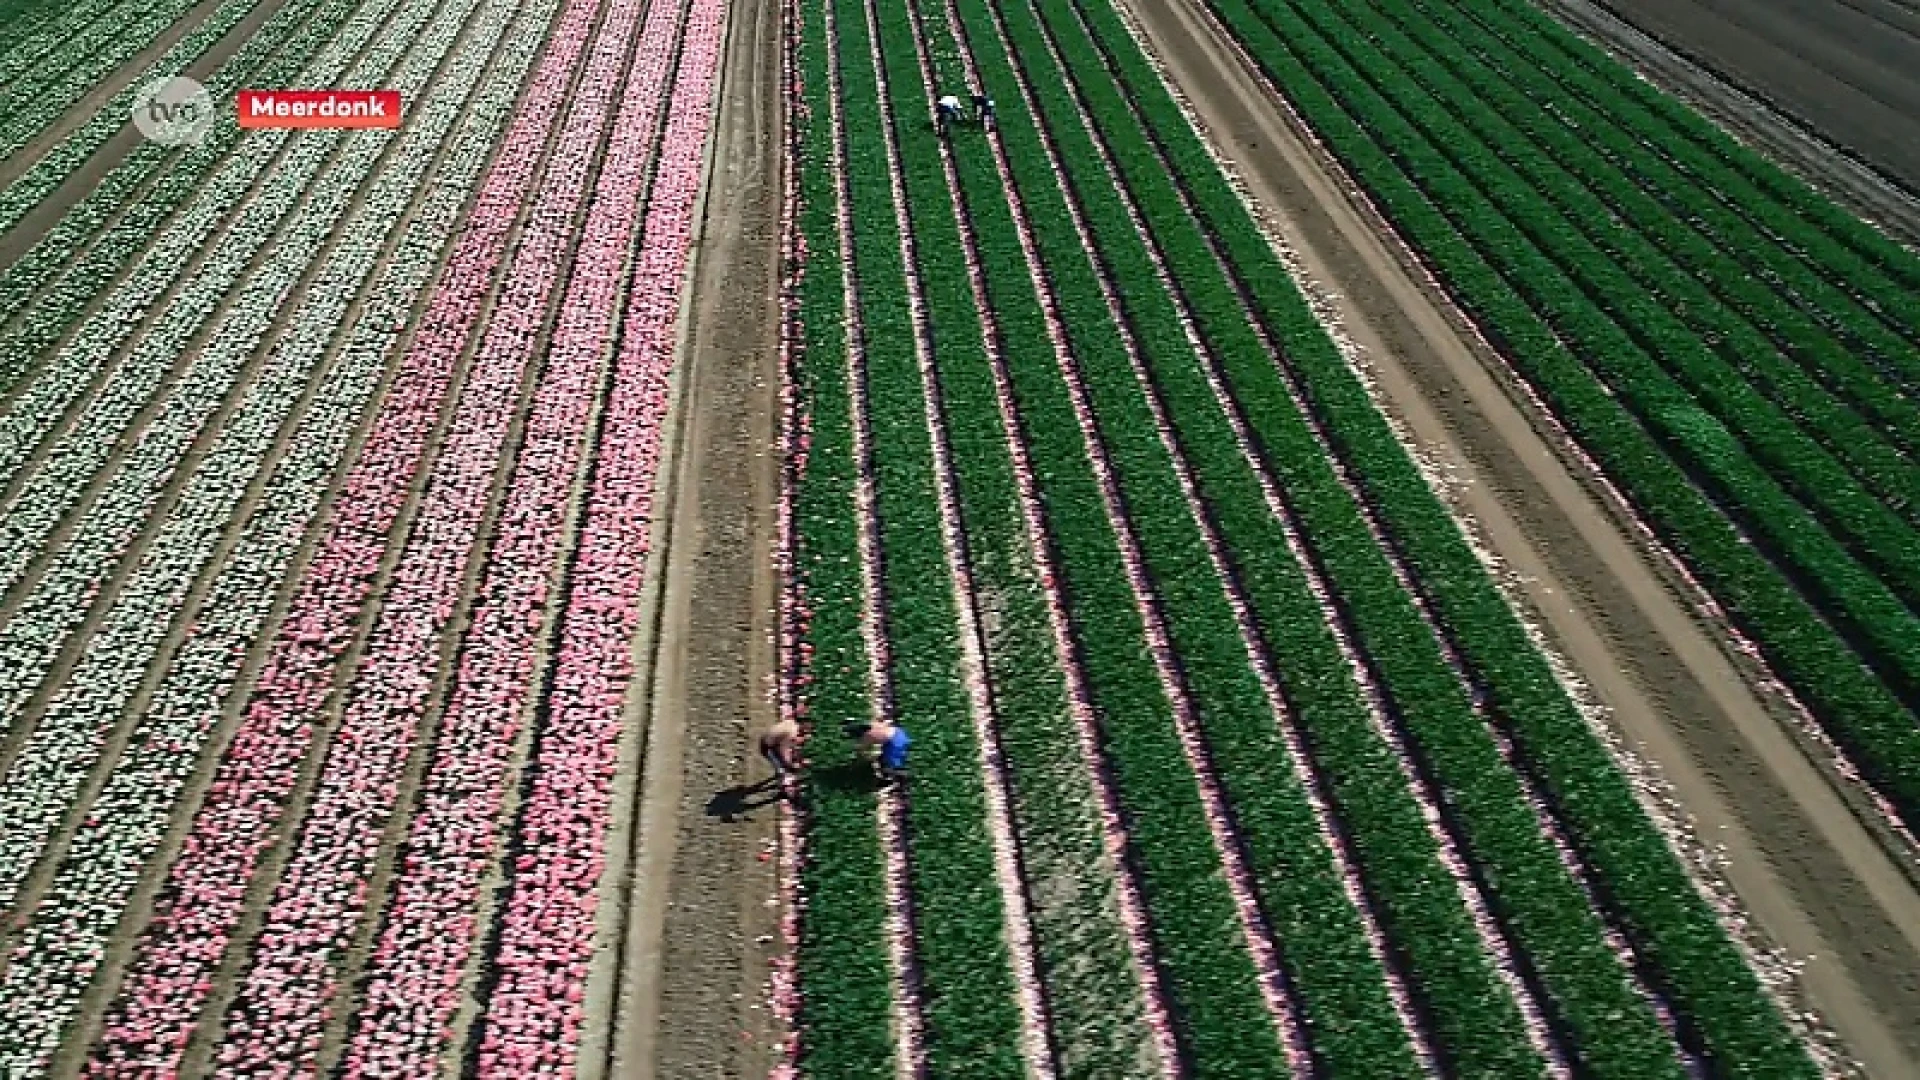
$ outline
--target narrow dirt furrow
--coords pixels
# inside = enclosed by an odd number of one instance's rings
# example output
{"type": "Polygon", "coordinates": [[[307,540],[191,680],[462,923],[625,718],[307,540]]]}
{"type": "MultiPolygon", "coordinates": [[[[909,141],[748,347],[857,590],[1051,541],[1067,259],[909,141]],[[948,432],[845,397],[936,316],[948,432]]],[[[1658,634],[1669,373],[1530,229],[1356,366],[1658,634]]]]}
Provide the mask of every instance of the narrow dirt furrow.
{"type": "Polygon", "coordinates": [[[1506,575],[1639,753],[1658,766],[1701,842],[1724,846],[1729,858],[1722,870],[1761,933],[1796,956],[1820,957],[1797,976],[1798,986],[1878,1075],[1899,1075],[1905,1052],[1889,1018],[1920,1013],[1894,1004],[1914,992],[1900,926],[1919,927],[1912,886],[1797,747],[1790,727],[1741,678],[1751,661],[1733,661],[1668,587],[1696,596],[1667,572],[1667,562],[1643,555],[1645,538],[1604,489],[1590,496],[1588,475],[1557,463],[1562,444],[1491,350],[1297,118],[1206,14],[1188,5],[1143,0],[1130,5],[1226,157],[1313,278],[1331,284],[1344,325],[1367,356],[1370,373],[1391,410],[1425,449],[1463,479],[1449,494],[1507,569],[1506,575]]]}

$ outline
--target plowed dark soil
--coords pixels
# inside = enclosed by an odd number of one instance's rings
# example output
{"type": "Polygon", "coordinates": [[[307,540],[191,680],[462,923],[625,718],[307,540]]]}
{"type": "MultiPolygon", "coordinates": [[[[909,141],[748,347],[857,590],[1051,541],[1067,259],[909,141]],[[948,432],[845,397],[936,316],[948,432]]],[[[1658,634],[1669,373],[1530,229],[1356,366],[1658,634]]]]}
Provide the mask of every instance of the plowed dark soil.
{"type": "Polygon", "coordinates": [[[1732,133],[1909,245],[1920,243],[1920,7],[1907,0],[1540,0],[1542,6],[1667,90],[1684,99],[1732,133]]]}

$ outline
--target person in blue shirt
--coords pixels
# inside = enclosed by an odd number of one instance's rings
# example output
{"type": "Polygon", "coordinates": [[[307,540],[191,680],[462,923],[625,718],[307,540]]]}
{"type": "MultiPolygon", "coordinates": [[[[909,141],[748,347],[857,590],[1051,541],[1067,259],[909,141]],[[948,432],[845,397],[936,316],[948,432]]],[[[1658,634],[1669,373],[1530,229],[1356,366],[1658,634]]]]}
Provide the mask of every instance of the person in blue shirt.
{"type": "Polygon", "coordinates": [[[844,729],[847,735],[859,743],[863,751],[875,764],[877,773],[883,781],[890,784],[904,779],[907,761],[907,752],[912,740],[900,725],[878,721],[866,722],[854,720],[848,723],[844,729]]]}

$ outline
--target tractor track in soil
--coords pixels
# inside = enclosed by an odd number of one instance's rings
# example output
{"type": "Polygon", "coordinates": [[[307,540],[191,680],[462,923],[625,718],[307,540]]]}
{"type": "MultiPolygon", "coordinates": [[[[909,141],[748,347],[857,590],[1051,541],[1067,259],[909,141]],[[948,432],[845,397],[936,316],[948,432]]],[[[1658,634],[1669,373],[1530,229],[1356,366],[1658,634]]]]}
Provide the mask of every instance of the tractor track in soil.
{"type": "MultiPolygon", "coordinates": [[[[429,286],[414,303],[407,331],[395,339],[381,388],[368,409],[320,508],[315,512],[293,570],[285,576],[271,620],[256,637],[199,767],[182,796],[166,841],[151,862],[95,978],[85,1009],[51,1074],[60,1080],[76,1078],[151,912],[151,906],[185,840],[227,744],[242,718],[254,680],[262,670],[290,603],[317,548],[351,462],[357,458],[383,406],[386,392],[410,352],[419,320],[435,293],[429,286]]],[[[240,967],[272,896],[342,712],[343,694],[353,681],[458,407],[464,395],[482,334],[477,331],[454,365],[432,432],[428,437],[365,604],[355,619],[355,636],[335,667],[326,715],[318,723],[276,832],[278,838],[261,857],[249,887],[244,914],[214,980],[214,989],[180,1074],[201,1075],[211,1060],[208,1018],[219,1016],[233,996],[240,967]]],[[[502,257],[473,320],[481,331],[491,318],[503,288],[510,259],[502,257]]],[[[539,369],[531,363],[521,377],[516,415],[506,445],[515,443],[539,369]]],[[[538,189],[565,124],[557,121],[549,131],[528,190],[538,189]]],[[[502,253],[514,251],[534,201],[527,198],[500,242],[502,253]]],[[[437,282],[462,232],[471,201],[448,232],[448,241],[430,280],[437,282]]],[[[580,61],[569,75],[569,86],[577,83],[585,69],[584,60],[605,19],[605,0],[598,7],[580,61]]],[[[472,559],[459,606],[470,603],[474,582],[472,559]]],[[[455,640],[465,625],[457,619],[446,631],[445,641],[455,640]]],[[[505,469],[494,473],[494,503],[504,483],[505,469]]],[[[523,80],[522,95],[538,61],[537,55],[523,80]]],[[[483,167],[474,184],[477,193],[487,172],[483,167]]]]}
{"type": "Polygon", "coordinates": [[[1920,1056],[1920,892],[1883,839],[1867,827],[1800,744],[1777,702],[1755,691],[1721,635],[1695,613],[1694,600],[1587,474],[1562,462],[1567,450],[1493,353],[1293,113],[1196,0],[1131,0],[1127,5],[1163,65],[1275,234],[1294,250],[1312,280],[1327,287],[1388,408],[1426,456],[1439,459],[1462,480],[1451,499],[1510,572],[1505,576],[1635,753],[1658,767],[1702,846],[1726,853],[1722,876],[1752,919],[1762,943],[1810,961],[1794,981],[1795,994],[1815,1009],[1872,1076],[1898,1077],[1920,1056]]]}
{"type": "Polygon", "coordinates": [[[777,1061],[783,1038],[766,998],[778,936],[772,807],[728,821],[707,811],[716,795],[760,778],[751,739],[773,721],[777,600],[772,546],[776,535],[781,165],[780,5],[770,0],[730,5],[693,254],[682,310],[655,512],[656,529],[614,808],[600,951],[587,987],[589,1018],[581,1054],[583,1080],[763,1076],[777,1061]]]}

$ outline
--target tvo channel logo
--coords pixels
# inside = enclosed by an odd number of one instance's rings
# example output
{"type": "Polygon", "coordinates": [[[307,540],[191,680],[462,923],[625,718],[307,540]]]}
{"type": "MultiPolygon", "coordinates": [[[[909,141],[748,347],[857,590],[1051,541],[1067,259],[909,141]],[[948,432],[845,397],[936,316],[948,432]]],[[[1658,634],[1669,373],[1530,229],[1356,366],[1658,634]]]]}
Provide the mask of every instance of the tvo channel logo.
{"type": "Polygon", "coordinates": [[[173,147],[201,144],[213,128],[216,119],[213,101],[207,89],[195,80],[181,75],[156,81],[142,88],[134,97],[131,120],[144,138],[173,147]]]}

